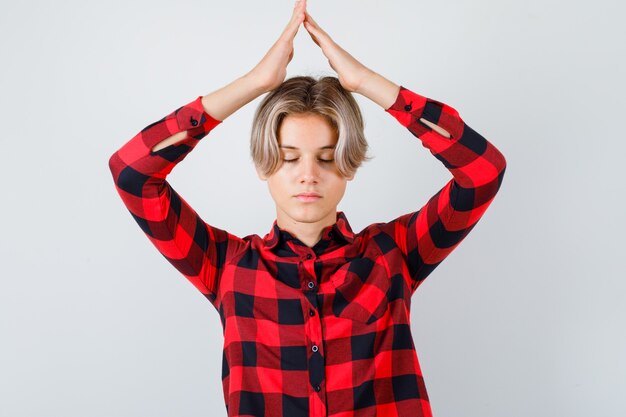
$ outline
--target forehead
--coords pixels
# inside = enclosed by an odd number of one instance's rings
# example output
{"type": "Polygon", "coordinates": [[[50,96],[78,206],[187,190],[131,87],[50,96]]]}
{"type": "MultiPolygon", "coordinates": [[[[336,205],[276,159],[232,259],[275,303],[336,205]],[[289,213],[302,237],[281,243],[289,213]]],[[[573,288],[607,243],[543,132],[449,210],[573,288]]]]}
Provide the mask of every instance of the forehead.
{"type": "Polygon", "coordinates": [[[314,149],[327,148],[337,143],[337,135],[334,128],[326,118],[318,114],[310,113],[304,114],[294,114],[286,116],[282,122],[278,132],[278,143],[282,148],[291,149],[295,148],[300,149],[314,149]]]}

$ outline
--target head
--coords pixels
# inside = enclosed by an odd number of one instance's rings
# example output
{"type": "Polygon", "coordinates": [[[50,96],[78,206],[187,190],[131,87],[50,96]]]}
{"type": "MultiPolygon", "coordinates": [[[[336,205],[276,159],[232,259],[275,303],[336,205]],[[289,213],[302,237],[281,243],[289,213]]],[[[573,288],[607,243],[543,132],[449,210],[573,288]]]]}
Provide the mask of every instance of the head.
{"type": "Polygon", "coordinates": [[[370,159],[366,154],[368,146],[364,136],[364,125],[359,107],[352,95],[342,87],[336,77],[324,77],[317,80],[309,76],[296,76],[288,79],[264,98],[257,109],[254,117],[251,135],[251,155],[259,178],[267,182],[270,193],[276,204],[279,227],[287,221],[310,223],[320,222],[333,223],[338,205],[344,194],[348,181],[352,180],[363,162],[370,159]],[[315,193],[321,197],[309,201],[296,196],[302,193],[315,193]]]}

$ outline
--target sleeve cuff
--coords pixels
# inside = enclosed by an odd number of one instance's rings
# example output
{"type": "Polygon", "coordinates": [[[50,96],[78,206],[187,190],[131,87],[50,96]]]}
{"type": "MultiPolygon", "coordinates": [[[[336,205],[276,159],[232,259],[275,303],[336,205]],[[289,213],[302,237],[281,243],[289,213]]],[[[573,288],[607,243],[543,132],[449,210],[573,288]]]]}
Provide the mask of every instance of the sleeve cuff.
{"type": "Polygon", "coordinates": [[[191,102],[179,108],[176,112],[176,119],[180,130],[191,130],[193,132],[197,130],[206,133],[222,122],[209,115],[205,110],[201,100],[203,96],[199,96],[191,102]]]}
{"type": "Polygon", "coordinates": [[[424,96],[418,94],[400,85],[400,89],[394,103],[389,108],[385,110],[387,112],[399,121],[405,127],[409,125],[414,119],[418,119],[423,115],[428,99],[424,96]]]}

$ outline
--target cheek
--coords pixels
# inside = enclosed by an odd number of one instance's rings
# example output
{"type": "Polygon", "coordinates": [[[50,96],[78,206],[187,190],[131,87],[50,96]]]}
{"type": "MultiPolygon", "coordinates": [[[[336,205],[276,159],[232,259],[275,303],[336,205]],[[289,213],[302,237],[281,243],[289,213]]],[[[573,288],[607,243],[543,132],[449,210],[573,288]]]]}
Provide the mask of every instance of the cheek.
{"type": "Polygon", "coordinates": [[[340,197],[344,194],[346,187],[347,183],[341,179],[337,179],[333,184],[332,189],[332,194],[336,197],[340,197]]]}
{"type": "Polygon", "coordinates": [[[272,194],[275,198],[285,198],[285,195],[288,194],[289,187],[288,184],[288,180],[281,175],[275,174],[268,182],[269,187],[272,194]]]}

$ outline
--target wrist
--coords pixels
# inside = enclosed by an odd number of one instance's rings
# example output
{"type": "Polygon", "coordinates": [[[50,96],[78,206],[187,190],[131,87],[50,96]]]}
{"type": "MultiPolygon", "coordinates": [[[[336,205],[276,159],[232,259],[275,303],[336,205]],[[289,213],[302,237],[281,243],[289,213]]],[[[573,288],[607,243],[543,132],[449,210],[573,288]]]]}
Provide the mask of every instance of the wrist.
{"type": "Polygon", "coordinates": [[[355,92],[365,96],[371,87],[369,87],[372,83],[377,74],[372,70],[366,67],[365,66],[362,70],[361,82],[355,92]]]}
{"type": "Polygon", "coordinates": [[[227,85],[203,97],[202,102],[205,112],[215,119],[221,121],[242,107],[256,98],[264,92],[254,78],[250,78],[245,75],[236,79],[227,85]]]}
{"type": "Polygon", "coordinates": [[[257,96],[267,92],[268,90],[267,86],[252,72],[249,72],[244,75],[240,77],[241,82],[246,85],[248,89],[254,92],[257,96]]]}
{"type": "Polygon", "coordinates": [[[270,86],[263,80],[254,73],[255,72],[250,71],[243,76],[241,78],[244,83],[248,85],[248,89],[249,88],[254,91],[257,96],[264,94],[271,90],[270,86]]]}
{"type": "Polygon", "coordinates": [[[385,110],[389,108],[395,101],[400,90],[400,86],[387,79],[374,71],[368,70],[368,74],[364,78],[357,92],[380,105],[385,110]]]}

